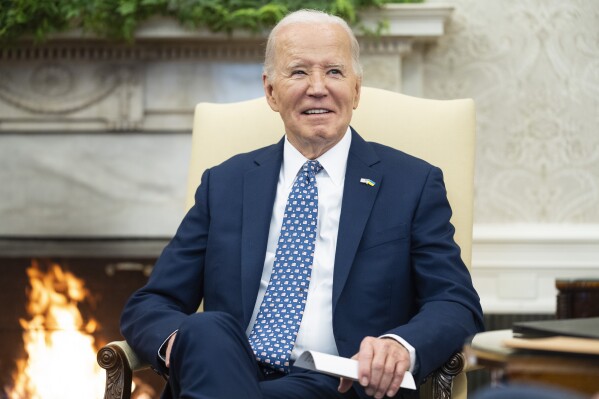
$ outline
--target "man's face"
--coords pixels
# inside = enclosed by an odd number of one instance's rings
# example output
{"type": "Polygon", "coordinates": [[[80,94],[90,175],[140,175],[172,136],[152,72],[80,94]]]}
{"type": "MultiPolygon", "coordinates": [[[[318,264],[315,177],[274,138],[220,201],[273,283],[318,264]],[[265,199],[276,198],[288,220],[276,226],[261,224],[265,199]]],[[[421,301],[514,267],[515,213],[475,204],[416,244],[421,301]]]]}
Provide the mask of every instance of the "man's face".
{"type": "Polygon", "coordinates": [[[274,76],[269,80],[263,75],[263,83],[267,99],[272,109],[280,113],[290,142],[305,156],[310,159],[317,158],[341,140],[350,122],[353,110],[358,106],[361,81],[353,69],[349,37],[342,27],[334,24],[318,24],[296,23],[281,28],[276,37],[275,50],[274,76]]]}

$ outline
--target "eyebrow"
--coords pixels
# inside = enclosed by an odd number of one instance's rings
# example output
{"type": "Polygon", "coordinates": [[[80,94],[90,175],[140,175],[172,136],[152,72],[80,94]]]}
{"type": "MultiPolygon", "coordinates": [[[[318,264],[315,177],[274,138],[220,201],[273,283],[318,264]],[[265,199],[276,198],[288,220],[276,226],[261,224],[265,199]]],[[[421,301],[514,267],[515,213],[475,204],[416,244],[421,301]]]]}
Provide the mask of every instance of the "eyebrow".
{"type": "Polygon", "coordinates": [[[292,69],[300,67],[305,67],[305,63],[301,62],[291,62],[291,63],[287,65],[287,69],[292,69]]]}
{"type": "MultiPolygon", "coordinates": [[[[307,66],[306,63],[302,62],[292,62],[286,66],[289,69],[299,68],[303,68],[307,66]]],[[[342,64],[335,63],[325,64],[325,68],[331,68],[346,69],[346,65],[342,64]]]]}

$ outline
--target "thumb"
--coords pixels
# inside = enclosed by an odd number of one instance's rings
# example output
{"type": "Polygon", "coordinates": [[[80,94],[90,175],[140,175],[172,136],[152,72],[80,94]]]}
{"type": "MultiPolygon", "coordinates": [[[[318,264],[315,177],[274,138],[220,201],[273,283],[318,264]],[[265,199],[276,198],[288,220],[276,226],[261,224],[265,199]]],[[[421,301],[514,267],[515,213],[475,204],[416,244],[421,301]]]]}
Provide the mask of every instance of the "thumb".
{"type": "Polygon", "coordinates": [[[352,380],[341,377],[340,379],[340,383],[338,387],[338,391],[342,393],[344,393],[348,391],[351,387],[353,382],[352,380]]]}
{"type": "Polygon", "coordinates": [[[173,344],[176,336],[176,333],[174,333],[169,339],[166,350],[165,357],[165,364],[168,369],[170,366],[170,356],[172,349],[173,344]]]}

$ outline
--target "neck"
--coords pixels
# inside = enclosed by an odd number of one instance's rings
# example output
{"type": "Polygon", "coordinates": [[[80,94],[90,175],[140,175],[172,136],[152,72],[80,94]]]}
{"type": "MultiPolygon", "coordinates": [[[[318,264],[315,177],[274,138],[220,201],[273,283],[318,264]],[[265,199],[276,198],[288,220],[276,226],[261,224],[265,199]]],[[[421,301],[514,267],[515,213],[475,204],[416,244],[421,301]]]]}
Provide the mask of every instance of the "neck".
{"type": "Polygon", "coordinates": [[[306,158],[310,160],[315,160],[321,156],[336,145],[345,135],[341,135],[340,137],[333,141],[324,140],[320,141],[312,140],[303,140],[287,135],[289,142],[306,158]]]}

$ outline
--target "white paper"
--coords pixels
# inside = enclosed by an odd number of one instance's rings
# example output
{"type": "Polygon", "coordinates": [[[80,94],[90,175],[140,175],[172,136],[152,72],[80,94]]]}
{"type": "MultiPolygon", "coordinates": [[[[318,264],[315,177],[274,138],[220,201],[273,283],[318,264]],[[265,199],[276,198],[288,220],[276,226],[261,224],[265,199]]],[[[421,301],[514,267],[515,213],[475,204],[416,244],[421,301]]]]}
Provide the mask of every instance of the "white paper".
{"type": "MultiPolygon", "coordinates": [[[[353,359],[345,358],[315,351],[304,351],[295,362],[294,365],[298,367],[323,373],[338,377],[342,377],[356,381],[358,380],[358,361],[353,359]]],[[[401,385],[402,388],[416,390],[416,385],[413,376],[409,371],[406,371],[401,385]]]]}

